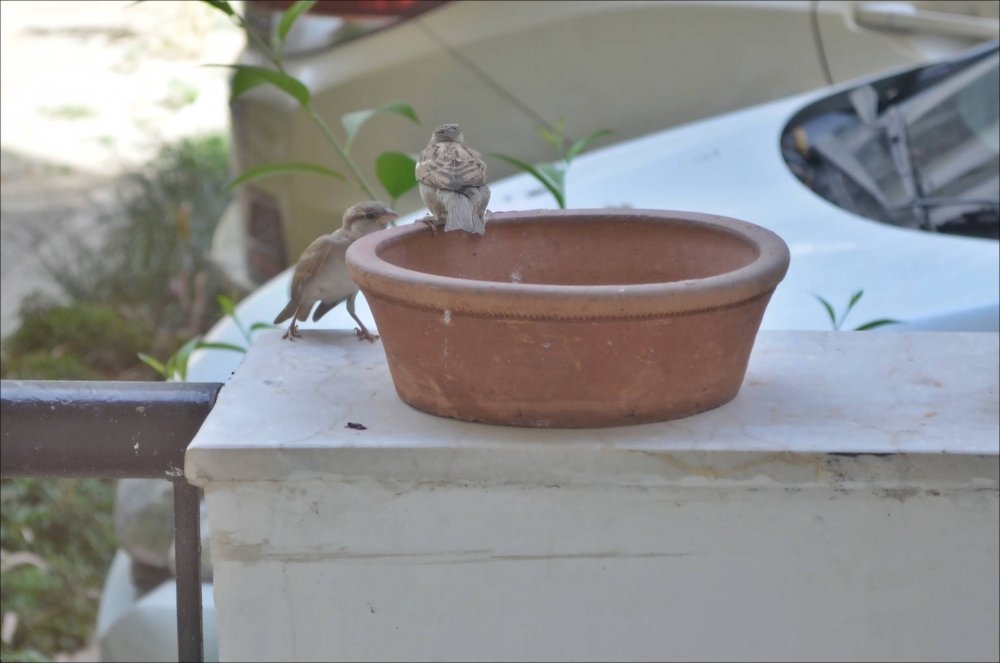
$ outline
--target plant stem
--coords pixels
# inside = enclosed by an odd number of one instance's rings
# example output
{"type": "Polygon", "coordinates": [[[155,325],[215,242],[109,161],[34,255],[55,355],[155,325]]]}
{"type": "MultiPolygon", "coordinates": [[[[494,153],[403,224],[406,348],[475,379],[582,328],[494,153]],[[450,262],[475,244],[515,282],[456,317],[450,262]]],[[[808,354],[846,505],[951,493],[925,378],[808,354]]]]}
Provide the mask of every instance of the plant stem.
{"type": "MultiPolygon", "coordinates": [[[[377,200],[378,196],[349,155],[333,132],[312,106],[310,102],[301,106],[307,115],[316,123],[351,172],[359,186],[370,199],[377,200]]],[[[287,74],[282,63],[280,53],[275,50],[249,27],[245,19],[238,14],[234,14],[249,37],[281,73],[287,74]]]]}
{"type": "Polygon", "coordinates": [[[354,176],[358,185],[370,199],[374,200],[379,199],[377,195],[369,184],[366,179],[340,143],[336,136],[315,110],[309,102],[303,108],[309,116],[320,128],[354,176]]]}

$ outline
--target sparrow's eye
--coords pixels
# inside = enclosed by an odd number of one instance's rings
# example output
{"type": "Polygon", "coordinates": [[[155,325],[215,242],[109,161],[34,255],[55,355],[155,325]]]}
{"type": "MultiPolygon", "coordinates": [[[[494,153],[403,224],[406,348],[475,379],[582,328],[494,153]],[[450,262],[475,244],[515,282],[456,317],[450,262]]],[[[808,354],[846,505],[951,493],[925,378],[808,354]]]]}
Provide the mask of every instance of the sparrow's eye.
{"type": "Polygon", "coordinates": [[[372,212],[367,212],[365,215],[367,219],[372,220],[370,219],[374,219],[374,213],[372,212]]]}

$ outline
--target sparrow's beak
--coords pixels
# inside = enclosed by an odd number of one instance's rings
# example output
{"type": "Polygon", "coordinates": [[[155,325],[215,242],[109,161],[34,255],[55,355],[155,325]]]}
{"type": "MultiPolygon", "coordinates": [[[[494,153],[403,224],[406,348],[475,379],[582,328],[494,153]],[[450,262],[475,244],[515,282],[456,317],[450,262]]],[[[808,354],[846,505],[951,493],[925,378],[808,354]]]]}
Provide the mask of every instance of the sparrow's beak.
{"type": "Polygon", "coordinates": [[[387,227],[394,221],[400,217],[395,211],[389,210],[381,216],[378,220],[379,224],[387,227]]]}

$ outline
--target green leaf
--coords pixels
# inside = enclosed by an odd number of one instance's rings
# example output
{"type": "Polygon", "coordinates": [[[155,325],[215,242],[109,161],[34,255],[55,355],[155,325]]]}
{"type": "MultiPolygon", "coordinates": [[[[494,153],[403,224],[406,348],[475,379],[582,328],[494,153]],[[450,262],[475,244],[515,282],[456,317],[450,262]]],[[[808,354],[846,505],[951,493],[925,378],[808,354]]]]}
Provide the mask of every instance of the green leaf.
{"type": "Polygon", "coordinates": [[[165,380],[171,380],[175,374],[176,371],[177,355],[175,354],[168,358],[165,367],[165,380]]]}
{"type": "Polygon", "coordinates": [[[558,155],[562,156],[565,137],[559,134],[541,127],[537,129],[538,135],[548,144],[553,148],[558,155]]]}
{"type": "Polygon", "coordinates": [[[219,342],[205,342],[199,341],[196,345],[195,349],[212,349],[234,351],[242,353],[247,353],[247,348],[238,345],[219,342]]]}
{"type": "Polygon", "coordinates": [[[205,66],[224,67],[236,70],[231,82],[230,102],[249,90],[263,84],[270,84],[285,92],[297,100],[304,107],[308,105],[311,97],[309,90],[301,81],[289,75],[275,69],[250,65],[207,65],[205,66]]]}
{"type": "Polygon", "coordinates": [[[217,301],[220,307],[224,313],[230,316],[235,316],[235,308],[231,299],[224,295],[217,296],[217,301]]]}
{"type": "Polygon", "coordinates": [[[553,131],[543,127],[536,127],[536,132],[545,142],[551,146],[561,158],[563,154],[563,147],[565,140],[564,130],[565,128],[565,116],[560,116],[556,122],[553,131]]]}
{"type": "Polygon", "coordinates": [[[415,171],[416,161],[409,155],[398,152],[385,152],[378,156],[375,163],[376,176],[391,198],[393,203],[400,197],[417,186],[415,171]]]}
{"type": "Polygon", "coordinates": [[[242,184],[269,176],[297,173],[311,173],[323,175],[337,179],[346,180],[345,176],[339,172],[316,164],[293,162],[281,162],[283,163],[266,164],[249,169],[227,184],[223,192],[227,192],[242,184]]]}
{"type": "Polygon", "coordinates": [[[223,12],[229,16],[233,16],[235,12],[226,0],[201,0],[205,3],[223,12]]]}
{"type": "Polygon", "coordinates": [[[356,111],[345,114],[341,117],[341,123],[345,130],[347,137],[345,150],[349,152],[355,138],[364,124],[374,116],[380,113],[393,113],[407,118],[416,124],[420,124],[419,118],[411,106],[404,102],[392,102],[379,108],[356,111]]]}
{"type": "Polygon", "coordinates": [[[555,197],[559,207],[565,209],[565,201],[563,192],[556,182],[552,180],[549,175],[530,164],[510,156],[493,152],[491,156],[501,159],[530,174],[544,186],[555,197]]]}
{"type": "Polygon", "coordinates": [[[192,352],[200,341],[200,337],[194,337],[182,345],[180,349],[171,357],[170,361],[173,362],[173,368],[176,372],[182,381],[187,379],[187,375],[188,361],[192,352]]]}
{"type": "Polygon", "coordinates": [[[298,17],[303,13],[309,11],[315,4],[317,0],[298,0],[282,14],[278,28],[278,41],[279,47],[285,40],[290,30],[298,17]]]}
{"type": "Polygon", "coordinates": [[[837,324],[836,328],[840,329],[850,312],[863,295],[863,289],[854,293],[850,299],[846,307],[837,324]]]}
{"type": "Polygon", "coordinates": [[[864,292],[863,289],[854,293],[849,301],[849,302],[845,311],[845,314],[851,310],[862,297],[864,292]]]}
{"type": "Polygon", "coordinates": [[[879,319],[877,320],[871,321],[855,328],[855,331],[862,331],[874,329],[883,326],[893,324],[899,324],[900,320],[890,319],[879,319]]]}
{"type": "Polygon", "coordinates": [[[138,358],[145,364],[160,375],[165,379],[169,377],[166,367],[164,364],[155,358],[147,354],[139,352],[141,353],[137,353],[138,358]]]}
{"type": "Polygon", "coordinates": [[[824,306],[834,330],[839,328],[835,311],[832,305],[826,300],[818,295],[814,294],[812,295],[824,306]]]}
{"type": "Polygon", "coordinates": [[[585,137],[578,140],[571,146],[565,156],[565,161],[570,162],[587,148],[594,141],[613,132],[608,129],[603,129],[594,132],[585,137]]]}
{"type": "Polygon", "coordinates": [[[565,192],[565,179],[566,171],[565,162],[557,162],[555,163],[541,164],[537,166],[538,170],[547,176],[561,192],[565,192]]]}
{"type": "Polygon", "coordinates": [[[263,329],[280,329],[279,326],[264,322],[258,322],[253,324],[250,328],[251,332],[256,331],[263,329]]]}
{"type": "Polygon", "coordinates": [[[232,319],[241,333],[249,344],[251,341],[250,334],[237,316],[235,311],[235,307],[231,299],[224,295],[220,295],[216,297],[218,303],[226,315],[232,319]]]}

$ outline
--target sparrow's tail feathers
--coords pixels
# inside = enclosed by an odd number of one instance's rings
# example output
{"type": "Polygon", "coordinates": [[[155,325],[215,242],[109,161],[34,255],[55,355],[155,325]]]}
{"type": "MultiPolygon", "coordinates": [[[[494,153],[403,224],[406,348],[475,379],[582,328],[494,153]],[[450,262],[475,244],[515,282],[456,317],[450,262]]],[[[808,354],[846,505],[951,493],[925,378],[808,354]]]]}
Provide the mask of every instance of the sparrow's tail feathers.
{"type": "Polygon", "coordinates": [[[298,307],[294,300],[291,300],[286,306],[275,318],[273,324],[277,325],[289,319],[295,314],[298,307]]]}
{"type": "Polygon", "coordinates": [[[343,299],[330,302],[321,301],[313,313],[313,321],[317,321],[327,313],[343,301],[343,299]]]}
{"type": "Polygon", "coordinates": [[[485,233],[485,221],[478,211],[475,201],[464,193],[443,190],[438,192],[438,198],[444,205],[447,211],[447,219],[444,231],[463,230],[480,235],[485,233]]]}

